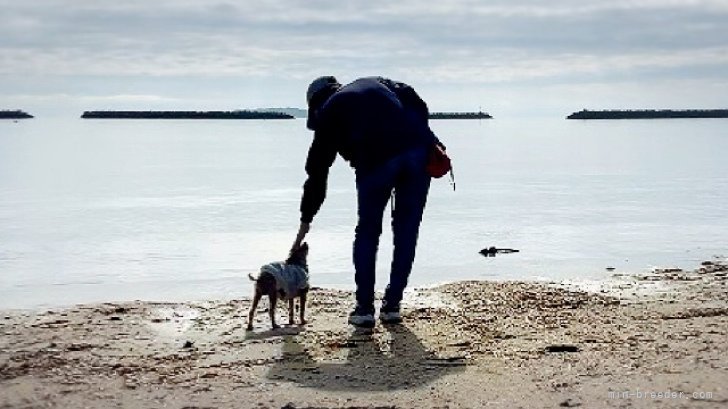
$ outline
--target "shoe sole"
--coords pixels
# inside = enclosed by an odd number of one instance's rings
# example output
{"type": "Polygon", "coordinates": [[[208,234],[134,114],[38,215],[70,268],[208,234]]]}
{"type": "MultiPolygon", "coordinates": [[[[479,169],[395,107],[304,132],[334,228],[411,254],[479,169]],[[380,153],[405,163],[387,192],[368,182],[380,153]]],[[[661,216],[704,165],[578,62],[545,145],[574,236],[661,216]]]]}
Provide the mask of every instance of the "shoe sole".
{"type": "Polygon", "coordinates": [[[379,318],[382,323],[387,324],[397,324],[402,322],[402,318],[401,314],[397,311],[390,312],[380,311],[379,318]]]}
{"type": "Polygon", "coordinates": [[[356,327],[365,328],[372,328],[374,327],[376,323],[374,319],[361,321],[357,321],[350,319],[348,321],[350,325],[352,325],[356,327]]]}

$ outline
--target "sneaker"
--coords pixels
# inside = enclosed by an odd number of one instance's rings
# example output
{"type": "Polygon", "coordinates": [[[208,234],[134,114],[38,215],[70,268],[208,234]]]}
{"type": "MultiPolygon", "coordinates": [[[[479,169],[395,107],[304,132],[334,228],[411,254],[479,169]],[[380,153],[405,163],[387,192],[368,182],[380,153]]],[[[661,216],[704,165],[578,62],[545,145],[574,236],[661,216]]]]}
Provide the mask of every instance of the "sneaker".
{"type": "Polygon", "coordinates": [[[402,318],[400,312],[400,308],[399,304],[388,306],[386,302],[384,302],[379,315],[381,321],[386,324],[396,324],[402,322],[402,318]]]}
{"type": "Polygon", "coordinates": [[[348,323],[357,327],[372,328],[375,326],[375,321],[373,312],[373,308],[365,308],[357,305],[355,309],[350,313],[348,323]]]}

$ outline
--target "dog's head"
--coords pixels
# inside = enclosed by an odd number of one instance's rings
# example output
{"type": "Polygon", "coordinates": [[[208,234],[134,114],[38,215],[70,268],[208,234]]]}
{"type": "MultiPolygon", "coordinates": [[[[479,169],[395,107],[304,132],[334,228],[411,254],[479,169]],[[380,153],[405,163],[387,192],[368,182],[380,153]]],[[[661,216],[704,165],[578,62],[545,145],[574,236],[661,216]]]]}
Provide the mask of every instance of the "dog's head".
{"type": "Polygon", "coordinates": [[[293,264],[302,266],[307,268],[307,257],[309,249],[308,243],[304,242],[299,246],[291,251],[291,253],[286,261],[287,264],[293,264]]]}

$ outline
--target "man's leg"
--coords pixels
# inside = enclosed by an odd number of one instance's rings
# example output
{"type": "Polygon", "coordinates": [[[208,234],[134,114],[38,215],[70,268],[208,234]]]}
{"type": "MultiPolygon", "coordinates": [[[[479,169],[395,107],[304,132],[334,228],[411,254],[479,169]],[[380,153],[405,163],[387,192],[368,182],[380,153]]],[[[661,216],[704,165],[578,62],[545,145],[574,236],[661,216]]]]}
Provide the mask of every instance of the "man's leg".
{"type": "Polygon", "coordinates": [[[404,168],[396,182],[395,189],[395,204],[392,222],[394,249],[389,284],[385,292],[385,309],[398,308],[411,271],[414,259],[420,225],[427,199],[431,178],[425,171],[426,155],[426,149],[417,149],[407,153],[404,168]]]}
{"type": "Polygon", "coordinates": [[[355,270],[356,296],[358,305],[373,312],[376,259],[380,236],[382,232],[382,224],[383,214],[392,191],[393,175],[391,164],[388,164],[374,170],[365,172],[357,172],[356,178],[358,205],[358,222],[356,228],[353,249],[353,258],[355,270]]]}

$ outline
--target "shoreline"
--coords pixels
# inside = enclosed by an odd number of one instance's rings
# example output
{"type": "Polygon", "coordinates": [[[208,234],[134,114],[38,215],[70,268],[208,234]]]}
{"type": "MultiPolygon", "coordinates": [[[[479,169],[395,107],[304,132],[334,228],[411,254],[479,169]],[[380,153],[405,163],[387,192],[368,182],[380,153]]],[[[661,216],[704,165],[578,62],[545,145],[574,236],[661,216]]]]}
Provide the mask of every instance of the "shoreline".
{"type": "MultiPolygon", "coordinates": [[[[252,333],[244,330],[250,299],[172,303],[156,302],[99,303],[39,311],[0,311],[0,407],[165,407],[355,408],[472,408],[490,404],[496,407],[724,407],[728,402],[728,279],[728,261],[716,258],[691,271],[664,269],[648,273],[626,274],[595,284],[586,292],[583,284],[524,281],[462,281],[412,290],[403,302],[404,325],[386,326],[379,324],[371,331],[353,331],[345,322],[353,298],[351,292],[316,288],[310,294],[306,325],[270,331],[263,301],[252,333]],[[684,398],[643,398],[631,392],[682,392],[684,398]]],[[[282,324],[288,308],[279,304],[278,315],[282,324]]]]}
{"type": "MultiPolygon", "coordinates": [[[[604,288],[608,289],[628,283],[631,277],[648,276],[656,271],[691,271],[680,267],[662,267],[652,266],[637,270],[626,270],[606,271],[604,278],[592,273],[588,278],[555,278],[539,275],[522,278],[494,277],[482,278],[461,278],[449,279],[412,286],[406,289],[404,297],[423,290],[436,290],[437,288],[464,282],[507,283],[531,283],[540,285],[561,287],[591,293],[601,293],[604,288]]],[[[19,314],[26,313],[39,313],[49,311],[67,310],[79,307],[108,304],[146,303],[153,304],[178,304],[212,302],[230,302],[238,300],[248,300],[253,288],[247,276],[239,281],[245,286],[235,292],[235,296],[223,296],[215,295],[200,298],[174,294],[168,297],[154,298],[148,298],[137,295],[114,299],[99,297],[89,301],[72,301],[60,302],[50,301],[44,304],[29,304],[18,307],[0,305],[0,314],[10,312],[19,314]]],[[[346,292],[353,293],[353,283],[349,284],[317,285],[312,287],[321,290],[346,292]]],[[[660,284],[655,282],[639,288],[641,292],[649,292],[653,284],[660,284]]],[[[713,255],[712,260],[724,261],[724,257],[713,255]]],[[[377,294],[381,296],[381,290],[377,290],[377,294]]],[[[139,283],[130,283],[135,286],[139,283]]]]}

